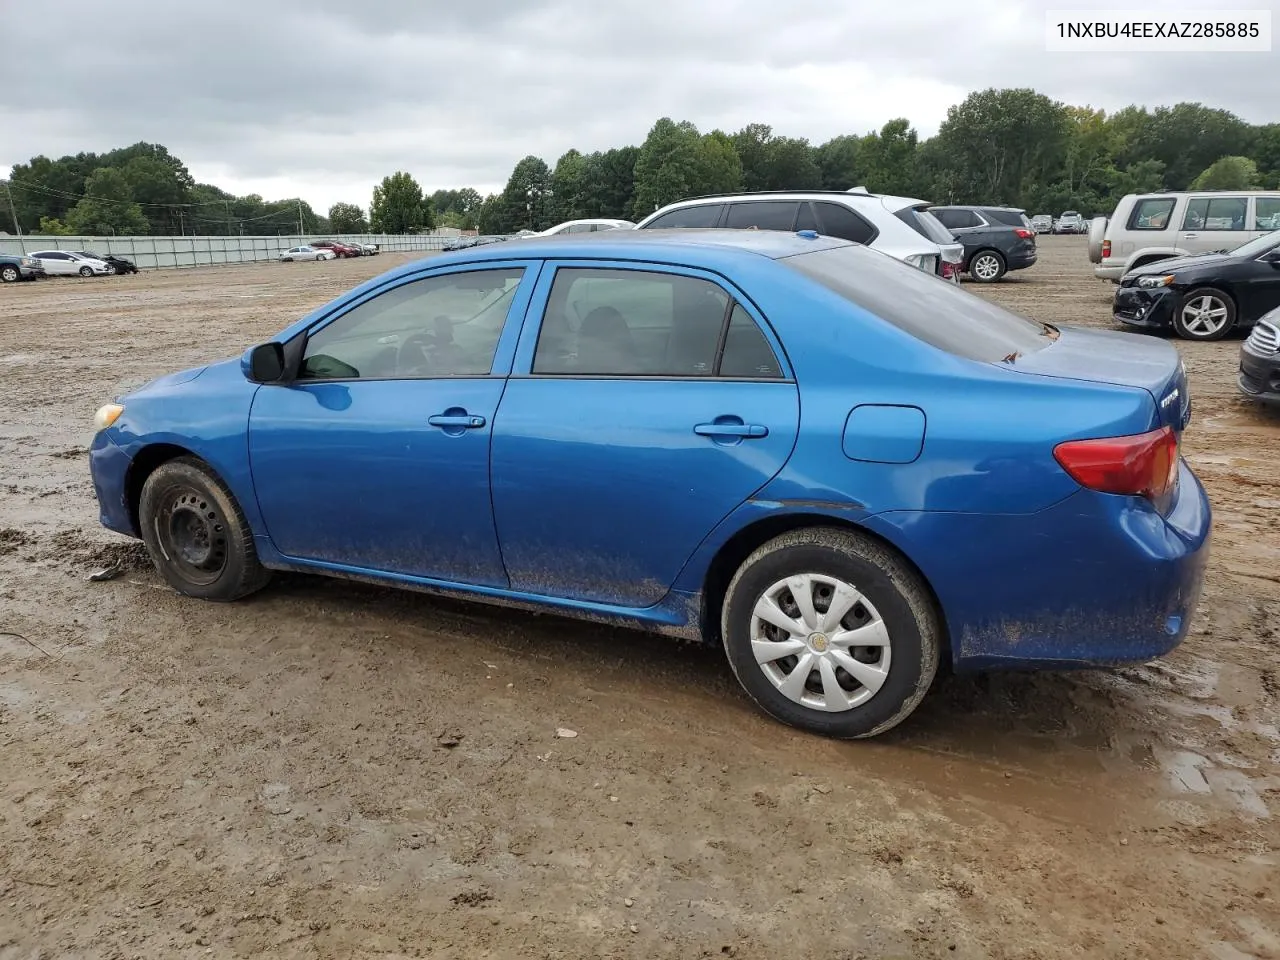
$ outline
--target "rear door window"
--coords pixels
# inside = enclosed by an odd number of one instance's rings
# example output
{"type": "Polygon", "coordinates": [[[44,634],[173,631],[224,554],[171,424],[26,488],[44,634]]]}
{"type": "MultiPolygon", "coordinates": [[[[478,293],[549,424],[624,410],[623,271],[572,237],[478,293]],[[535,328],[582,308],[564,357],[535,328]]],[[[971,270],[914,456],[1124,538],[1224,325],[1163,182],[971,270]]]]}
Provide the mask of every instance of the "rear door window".
{"type": "Polygon", "coordinates": [[[878,232],[870,223],[847,207],[839,204],[824,201],[814,204],[823,234],[851,241],[860,244],[870,243],[876,236],[878,232]]]}
{"type": "Polygon", "coordinates": [[[1213,231],[1242,231],[1246,229],[1247,197],[1198,197],[1189,200],[1183,222],[1182,230],[1213,231]]]}
{"type": "Polygon", "coordinates": [[[1043,325],[1010,312],[985,299],[962,291],[955,285],[888,257],[874,256],[867,250],[846,246],[789,256],[778,261],[924,342],[961,357],[984,362],[997,362],[1014,354],[1027,355],[1050,345],[1043,325]]]}
{"type": "Polygon", "coordinates": [[[1169,228],[1177,199],[1171,198],[1148,198],[1137,201],[1127,223],[1127,230],[1142,230],[1159,231],[1169,228]]]}
{"type": "Polygon", "coordinates": [[[660,216],[647,225],[646,229],[689,228],[708,228],[717,227],[724,204],[702,204],[675,209],[660,216]]]}
{"type": "Polygon", "coordinates": [[[728,228],[793,231],[800,203],[796,201],[751,201],[730,204],[725,224],[728,228]]]}

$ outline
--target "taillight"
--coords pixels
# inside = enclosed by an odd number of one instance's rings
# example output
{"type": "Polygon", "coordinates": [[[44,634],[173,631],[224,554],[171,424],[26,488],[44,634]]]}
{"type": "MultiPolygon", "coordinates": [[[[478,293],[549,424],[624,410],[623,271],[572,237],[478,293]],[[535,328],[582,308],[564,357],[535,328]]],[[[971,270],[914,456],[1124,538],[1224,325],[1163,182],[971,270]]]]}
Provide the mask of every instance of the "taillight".
{"type": "Polygon", "coordinates": [[[1100,492],[1140,496],[1155,500],[1163,496],[1173,488],[1177,476],[1179,439],[1172,428],[1166,426],[1138,435],[1071,441],[1058,444],[1054,449],[1055,458],[1068,474],[1083,486],[1100,492]]]}
{"type": "Polygon", "coordinates": [[[1035,236],[1033,231],[1021,228],[1016,228],[1015,231],[1016,236],[1021,239],[1030,239],[1035,236]]]}
{"type": "Polygon", "coordinates": [[[1109,258],[1111,254],[1111,240],[1103,240],[1101,248],[1101,257],[1104,259],[1109,258]]]}
{"type": "Polygon", "coordinates": [[[959,265],[944,260],[941,265],[942,270],[941,275],[943,279],[952,279],[959,271],[959,265]]]}

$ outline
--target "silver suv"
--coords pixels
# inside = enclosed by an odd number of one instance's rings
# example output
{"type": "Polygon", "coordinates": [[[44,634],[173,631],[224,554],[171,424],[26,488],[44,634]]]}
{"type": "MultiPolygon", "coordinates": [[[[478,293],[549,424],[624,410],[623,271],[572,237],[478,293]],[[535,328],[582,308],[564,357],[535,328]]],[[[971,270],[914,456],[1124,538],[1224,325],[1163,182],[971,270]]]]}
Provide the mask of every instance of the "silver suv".
{"type": "Polygon", "coordinates": [[[863,244],[909,264],[958,283],[964,248],[929,210],[926,201],[871,193],[860,187],[847,191],[785,191],[733,194],[692,198],[669,204],[642,220],[636,229],[703,228],[758,229],[792,232],[807,230],[863,244]]]}

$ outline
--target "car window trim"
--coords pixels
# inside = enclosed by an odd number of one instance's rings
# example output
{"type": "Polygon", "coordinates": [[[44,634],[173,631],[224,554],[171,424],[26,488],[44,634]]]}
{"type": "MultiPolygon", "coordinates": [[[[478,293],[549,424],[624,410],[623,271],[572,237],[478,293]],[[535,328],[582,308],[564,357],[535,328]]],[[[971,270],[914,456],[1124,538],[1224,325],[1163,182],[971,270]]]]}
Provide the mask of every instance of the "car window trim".
{"type": "Polygon", "coordinates": [[[434,377],[385,377],[299,378],[284,387],[328,383],[350,383],[382,381],[488,379],[508,377],[520,329],[543,264],[537,260],[494,260],[473,262],[426,269],[407,275],[395,277],[355,299],[343,303],[324,316],[305,326],[283,340],[287,351],[291,348],[296,351],[299,365],[304,357],[308,340],[315,334],[376,297],[416,281],[459,273],[518,268],[524,270],[500,332],[488,373],[449,375],[434,377]]]}
{"type": "MultiPolygon", "coordinates": [[[[514,379],[661,381],[795,383],[794,367],[779,337],[757,304],[728,277],[711,269],[667,262],[592,258],[564,258],[543,261],[535,286],[525,307],[525,315],[508,377],[514,379]],[[705,280],[719,286],[729,297],[726,317],[731,318],[732,306],[735,302],[744,308],[764,337],[779,365],[781,377],[723,377],[714,372],[709,375],[646,374],[642,375],[562,373],[533,373],[532,366],[555,275],[561,269],[624,269],[639,272],[666,273],[705,280]]],[[[727,339],[727,328],[722,322],[721,337],[727,339]]],[[[719,368],[719,354],[714,371],[719,368]]]]}

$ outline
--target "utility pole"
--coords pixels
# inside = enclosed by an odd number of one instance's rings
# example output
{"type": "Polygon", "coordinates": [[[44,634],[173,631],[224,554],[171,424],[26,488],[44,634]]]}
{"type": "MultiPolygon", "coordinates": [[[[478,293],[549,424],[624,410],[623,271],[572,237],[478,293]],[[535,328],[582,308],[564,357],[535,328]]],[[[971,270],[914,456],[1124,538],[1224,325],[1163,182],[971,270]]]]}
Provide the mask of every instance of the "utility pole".
{"type": "Polygon", "coordinates": [[[301,202],[299,199],[297,203],[298,211],[299,237],[301,239],[304,233],[303,214],[301,202]]]}
{"type": "Polygon", "coordinates": [[[17,217],[16,210],[12,196],[10,184],[8,180],[4,181],[9,204],[10,212],[12,216],[15,232],[19,240],[21,252],[25,253],[25,245],[20,225],[17,217]]]}
{"type": "Polygon", "coordinates": [[[232,235],[231,222],[231,216],[229,204],[229,200],[224,198],[224,205],[226,210],[227,224],[227,234],[228,236],[232,235]]]}

